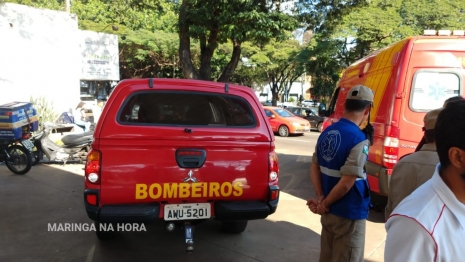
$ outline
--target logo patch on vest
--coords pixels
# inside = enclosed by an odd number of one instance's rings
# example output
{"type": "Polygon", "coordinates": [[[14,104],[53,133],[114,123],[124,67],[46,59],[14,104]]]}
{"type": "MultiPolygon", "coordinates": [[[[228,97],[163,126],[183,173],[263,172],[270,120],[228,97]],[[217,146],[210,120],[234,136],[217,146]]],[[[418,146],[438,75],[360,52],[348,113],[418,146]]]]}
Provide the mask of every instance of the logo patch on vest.
{"type": "Polygon", "coordinates": [[[368,155],[368,153],[369,149],[367,145],[364,145],[363,149],[363,153],[367,155],[368,155]]]}
{"type": "Polygon", "coordinates": [[[321,140],[321,144],[319,146],[318,151],[321,155],[324,160],[328,162],[332,160],[335,156],[341,144],[341,136],[338,130],[331,130],[325,134],[321,140]]]}

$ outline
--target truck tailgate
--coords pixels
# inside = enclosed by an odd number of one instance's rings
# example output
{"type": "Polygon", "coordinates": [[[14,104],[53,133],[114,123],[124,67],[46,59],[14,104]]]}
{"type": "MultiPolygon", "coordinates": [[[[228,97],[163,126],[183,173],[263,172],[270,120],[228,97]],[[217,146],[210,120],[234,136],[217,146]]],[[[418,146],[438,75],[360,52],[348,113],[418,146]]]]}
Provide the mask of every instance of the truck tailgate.
{"type": "MultiPolygon", "coordinates": [[[[102,154],[101,185],[100,204],[148,203],[156,201],[167,201],[164,203],[176,203],[188,201],[203,202],[222,199],[235,200],[266,200],[268,189],[268,158],[271,146],[269,141],[258,142],[227,141],[221,140],[216,142],[213,137],[203,140],[186,139],[173,140],[141,139],[101,139],[99,149],[102,154]],[[190,152],[205,152],[205,163],[199,167],[180,166],[176,151],[179,150],[184,151],[186,155],[190,152]]],[[[187,158],[196,161],[196,156],[187,158]]]]}

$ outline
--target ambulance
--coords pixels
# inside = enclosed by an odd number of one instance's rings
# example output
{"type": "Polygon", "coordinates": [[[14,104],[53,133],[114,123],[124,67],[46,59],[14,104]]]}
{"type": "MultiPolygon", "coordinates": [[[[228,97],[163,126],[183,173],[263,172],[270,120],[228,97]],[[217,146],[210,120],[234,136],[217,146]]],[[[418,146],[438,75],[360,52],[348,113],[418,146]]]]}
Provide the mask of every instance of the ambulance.
{"type": "Polygon", "coordinates": [[[446,99],[464,94],[465,60],[465,35],[464,30],[425,30],[424,35],[409,37],[373,53],[351,64],[344,72],[327,106],[325,122],[323,128],[337,121],[342,117],[346,96],[350,88],[358,84],[366,85],[374,91],[374,107],[371,111],[370,120],[375,130],[374,141],[369,151],[368,161],[366,165],[367,176],[371,191],[379,195],[387,196],[390,177],[394,166],[401,156],[414,152],[423,135],[422,129],[424,116],[428,111],[441,107],[446,99]]]}

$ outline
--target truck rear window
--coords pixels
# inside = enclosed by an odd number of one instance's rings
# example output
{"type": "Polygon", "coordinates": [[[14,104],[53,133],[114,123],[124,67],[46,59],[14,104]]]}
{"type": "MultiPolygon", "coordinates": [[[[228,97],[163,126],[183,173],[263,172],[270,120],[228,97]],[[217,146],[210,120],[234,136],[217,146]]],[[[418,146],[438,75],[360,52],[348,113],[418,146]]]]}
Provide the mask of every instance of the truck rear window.
{"type": "Polygon", "coordinates": [[[247,100],[233,95],[213,95],[202,93],[186,92],[147,91],[143,92],[138,92],[127,98],[122,109],[119,113],[118,122],[122,124],[133,125],[145,125],[149,124],[168,125],[193,125],[200,126],[249,127],[256,126],[256,119],[252,109],[247,100]]]}
{"type": "Polygon", "coordinates": [[[438,72],[422,70],[417,72],[414,77],[411,99],[410,103],[412,110],[417,111],[430,111],[430,110],[442,107],[445,100],[449,98],[460,94],[460,78],[457,74],[450,72],[438,72]]]}

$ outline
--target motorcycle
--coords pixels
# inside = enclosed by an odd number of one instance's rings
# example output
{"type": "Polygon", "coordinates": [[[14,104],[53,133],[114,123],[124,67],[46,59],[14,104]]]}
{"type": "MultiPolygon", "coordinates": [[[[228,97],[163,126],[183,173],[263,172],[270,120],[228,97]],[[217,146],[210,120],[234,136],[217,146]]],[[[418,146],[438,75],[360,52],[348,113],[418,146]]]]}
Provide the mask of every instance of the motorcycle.
{"type": "Polygon", "coordinates": [[[61,139],[63,145],[58,145],[51,140],[49,136],[54,127],[53,125],[46,123],[44,125],[43,130],[34,136],[34,145],[37,150],[37,158],[42,159],[44,154],[50,162],[63,162],[65,165],[67,161],[73,160],[82,161],[86,161],[87,154],[90,150],[90,146],[93,141],[93,131],[86,132],[82,133],[64,135],[61,139]]]}
{"type": "Polygon", "coordinates": [[[35,144],[37,144],[34,142],[38,140],[42,137],[43,133],[42,131],[38,132],[35,132],[30,134],[30,141],[32,145],[31,151],[32,159],[32,166],[34,166],[38,164],[41,159],[43,159],[43,152],[37,148],[35,144]]]}
{"type": "Polygon", "coordinates": [[[32,165],[32,159],[31,150],[34,145],[27,139],[20,140],[16,141],[11,141],[2,139],[0,142],[0,162],[4,162],[9,170],[16,174],[25,174],[31,169],[32,165]]]}

